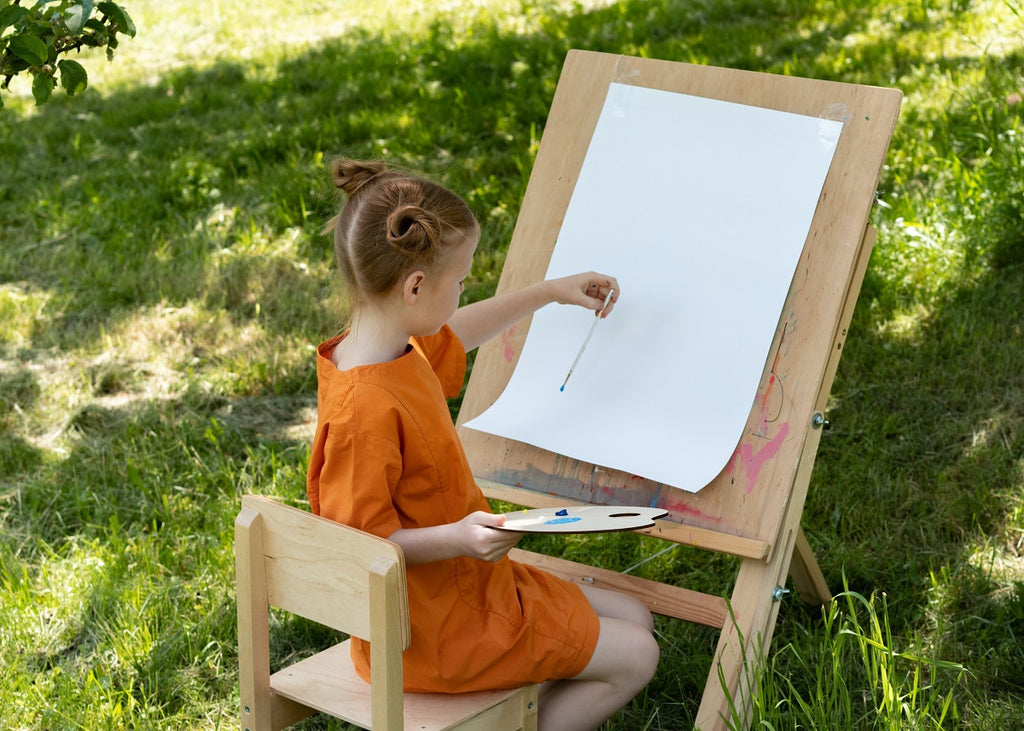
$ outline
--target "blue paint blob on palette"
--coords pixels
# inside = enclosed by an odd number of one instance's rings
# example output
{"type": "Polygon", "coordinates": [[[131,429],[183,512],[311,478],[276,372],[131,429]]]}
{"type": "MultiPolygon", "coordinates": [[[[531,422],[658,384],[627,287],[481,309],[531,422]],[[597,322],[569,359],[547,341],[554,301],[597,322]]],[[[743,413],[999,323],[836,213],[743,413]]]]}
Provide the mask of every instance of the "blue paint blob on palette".
{"type": "Polygon", "coordinates": [[[583,519],[578,516],[569,516],[567,517],[561,517],[555,518],[551,520],[545,521],[544,525],[559,525],[571,523],[580,521],[583,519]]]}

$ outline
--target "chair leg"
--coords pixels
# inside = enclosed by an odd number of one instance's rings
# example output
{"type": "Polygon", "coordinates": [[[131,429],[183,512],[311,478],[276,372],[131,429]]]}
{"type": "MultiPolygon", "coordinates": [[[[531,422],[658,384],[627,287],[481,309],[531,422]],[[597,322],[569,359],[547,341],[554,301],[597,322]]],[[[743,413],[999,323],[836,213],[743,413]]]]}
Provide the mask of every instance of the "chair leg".
{"type": "Polygon", "coordinates": [[[538,727],[538,712],[539,708],[538,695],[538,685],[533,685],[523,689],[523,731],[537,731],[538,727]]]}
{"type": "Polygon", "coordinates": [[[260,515],[255,510],[243,509],[235,521],[236,541],[236,577],[238,624],[240,707],[240,726],[245,731],[271,731],[272,725],[269,661],[269,634],[266,584],[262,561],[263,553],[260,515]]]}

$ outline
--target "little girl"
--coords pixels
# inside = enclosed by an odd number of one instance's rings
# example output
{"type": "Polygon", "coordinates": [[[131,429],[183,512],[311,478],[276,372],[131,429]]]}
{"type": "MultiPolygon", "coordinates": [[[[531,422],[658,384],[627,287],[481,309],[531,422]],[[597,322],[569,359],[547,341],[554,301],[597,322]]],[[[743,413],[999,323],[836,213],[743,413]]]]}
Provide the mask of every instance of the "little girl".
{"type": "MultiPolygon", "coordinates": [[[[334,181],[348,200],[331,224],[339,267],[348,285],[353,315],[348,331],[318,347],[318,423],[308,474],[308,492],[313,512],[390,540],[404,549],[413,641],[404,656],[404,681],[408,691],[456,693],[540,683],[540,729],[593,729],[627,703],[653,676],[659,656],[651,615],[642,603],[624,595],[570,583],[506,557],[521,535],[496,529],[505,517],[493,514],[474,480],[451,419],[446,399],[459,393],[465,374],[467,352],[544,305],[555,302],[586,307],[605,317],[604,297],[619,285],[613,278],[590,272],[548,281],[460,308],[459,301],[479,238],[479,225],[463,200],[442,187],[377,163],[337,160],[333,166],[334,181]]],[[[369,679],[369,644],[354,640],[352,657],[359,674],[369,679]]]]}

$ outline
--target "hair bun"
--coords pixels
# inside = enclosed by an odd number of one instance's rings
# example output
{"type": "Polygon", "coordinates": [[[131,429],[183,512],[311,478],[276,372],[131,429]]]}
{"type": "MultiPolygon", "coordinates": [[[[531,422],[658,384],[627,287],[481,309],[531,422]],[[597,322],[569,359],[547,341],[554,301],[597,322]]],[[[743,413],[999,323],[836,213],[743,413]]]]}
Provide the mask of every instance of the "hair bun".
{"type": "Polygon", "coordinates": [[[388,172],[388,167],[385,163],[357,161],[345,158],[334,160],[331,166],[332,177],[336,187],[342,190],[350,197],[367,184],[382,174],[388,172]]]}
{"type": "Polygon", "coordinates": [[[395,209],[387,219],[387,239],[392,246],[417,257],[429,254],[439,242],[440,234],[440,222],[436,215],[418,206],[404,205],[395,209]]]}

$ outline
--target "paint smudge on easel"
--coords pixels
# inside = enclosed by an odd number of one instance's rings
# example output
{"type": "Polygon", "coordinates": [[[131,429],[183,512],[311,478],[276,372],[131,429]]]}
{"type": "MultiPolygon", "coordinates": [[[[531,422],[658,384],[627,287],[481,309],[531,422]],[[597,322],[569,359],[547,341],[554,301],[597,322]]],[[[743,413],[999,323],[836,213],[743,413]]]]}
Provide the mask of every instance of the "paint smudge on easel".
{"type": "Polygon", "coordinates": [[[776,422],[781,414],[783,405],[784,395],[783,385],[780,378],[773,372],[769,378],[768,385],[763,394],[759,394],[756,398],[756,403],[759,410],[758,429],[759,436],[767,437],[770,425],[776,422]],[[771,399],[774,390],[775,398],[771,399]]]}
{"type": "MultiPolygon", "coordinates": [[[[633,504],[637,505],[649,503],[649,495],[653,488],[649,485],[641,485],[635,486],[616,484],[610,484],[605,482],[597,483],[593,482],[586,486],[581,494],[589,495],[585,499],[590,502],[613,505],[618,504],[633,504]]],[[[652,508],[656,505],[647,505],[652,508]]]]}
{"type": "Polygon", "coordinates": [[[516,326],[513,325],[503,331],[501,336],[503,349],[503,355],[506,361],[510,363],[515,359],[516,352],[512,345],[512,339],[516,330],[516,326]]]}
{"type": "Polygon", "coordinates": [[[707,524],[719,524],[723,521],[721,516],[712,516],[699,509],[682,502],[667,499],[662,501],[658,501],[658,507],[668,510],[671,516],[676,517],[689,516],[707,524]]]}
{"type": "Polygon", "coordinates": [[[740,443],[726,467],[726,471],[729,475],[734,473],[737,467],[737,463],[742,463],[747,479],[745,494],[751,493],[756,485],[760,472],[764,465],[778,453],[789,431],[788,421],[780,425],[778,433],[766,444],[758,450],[754,450],[754,445],[750,443],[740,443]]]}
{"type": "Polygon", "coordinates": [[[759,411],[758,428],[758,436],[767,437],[769,430],[769,426],[777,421],[781,415],[785,399],[784,377],[779,374],[779,364],[784,352],[788,353],[787,336],[797,329],[795,318],[792,322],[788,321],[784,324],[777,348],[775,357],[769,372],[768,381],[762,392],[755,397],[755,405],[759,411]],[[785,352],[783,346],[786,346],[785,352]]]}

